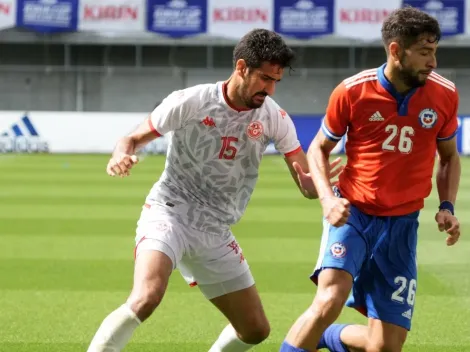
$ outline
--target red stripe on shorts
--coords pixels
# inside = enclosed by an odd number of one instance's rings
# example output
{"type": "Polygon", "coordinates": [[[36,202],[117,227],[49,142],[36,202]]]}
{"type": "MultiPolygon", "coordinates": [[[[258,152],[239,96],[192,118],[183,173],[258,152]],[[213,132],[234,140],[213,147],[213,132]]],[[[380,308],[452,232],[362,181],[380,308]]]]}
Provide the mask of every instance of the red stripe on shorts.
{"type": "Polygon", "coordinates": [[[142,241],[146,239],[146,238],[147,237],[143,236],[136,245],[134,249],[134,261],[136,258],[137,250],[138,246],[142,241]]]}

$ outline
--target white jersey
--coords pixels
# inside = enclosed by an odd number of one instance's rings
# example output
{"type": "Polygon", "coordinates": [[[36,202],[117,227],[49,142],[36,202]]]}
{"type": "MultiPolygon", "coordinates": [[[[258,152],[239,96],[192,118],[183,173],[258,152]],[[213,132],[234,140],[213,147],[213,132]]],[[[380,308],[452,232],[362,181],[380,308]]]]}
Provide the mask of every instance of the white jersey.
{"type": "Polygon", "coordinates": [[[215,84],[204,84],[173,92],[151,113],[150,120],[151,128],[159,135],[170,134],[167,156],[164,172],[149,193],[146,202],[151,205],[160,205],[170,212],[178,215],[186,225],[211,233],[218,233],[225,228],[239,221],[247,206],[257,181],[259,166],[266,147],[272,142],[281,154],[290,155],[301,150],[294,125],[289,115],[278,106],[271,97],[267,97],[261,108],[241,111],[232,107],[226,98],[225,85],[222,81],[215,84]]]}

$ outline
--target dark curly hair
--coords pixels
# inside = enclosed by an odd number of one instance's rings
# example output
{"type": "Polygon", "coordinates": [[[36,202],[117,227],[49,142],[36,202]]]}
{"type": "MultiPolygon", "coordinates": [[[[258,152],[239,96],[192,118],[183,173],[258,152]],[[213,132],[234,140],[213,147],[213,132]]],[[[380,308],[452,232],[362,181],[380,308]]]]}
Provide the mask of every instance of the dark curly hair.
{"type": "Polygon", "coordinates": [[[419,40],[422,35],[428,35],[432,38],[427,40],[438,43],[441,37],[441,31],[437,19],[418,9],[410,6],[407,6],[393,11],[384,21],[382,27],[382,39],[387,51],[388,51],[388,45],[393,41],[395,41],[405,48],[408,48],[419,40]]]}
{"type": "Polygon", "coordinates": [[[233,62],[234,66],[239,59],[244,59],[248,68],[260,68],[264,61],[279,65],[283,68],[287,67],[291,68],[292,63],[295,58],[295,54],[293,50],[287,46],[281,36],[274,32],[266,29],[254,29],[243,36],[234,49],[233,54],[233,62]]]}

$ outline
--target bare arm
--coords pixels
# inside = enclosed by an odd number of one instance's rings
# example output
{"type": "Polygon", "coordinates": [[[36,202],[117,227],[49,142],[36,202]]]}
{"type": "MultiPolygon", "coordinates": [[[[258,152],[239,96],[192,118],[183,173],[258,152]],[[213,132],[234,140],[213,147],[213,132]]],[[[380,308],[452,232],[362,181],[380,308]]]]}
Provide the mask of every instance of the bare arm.
{"type": "Polygon", "coordinates": [[[305,195],[303,191],[297,176],[297,171],[295,170],[294,163],[298,163],[301,168],[303,172],[308,173],[308,165],[305,154],[302,150],[292,155],[288,156],[287,155],[284,159],[295,182],[301,192],[305,195]]]}
{"type": "MultiPolygon", "coordinates": [[[[318,194],[312,180],[312,178],[309,172],[309,167],[306,155],[303,151],[298,152],[298,153],[291,155],[285,157],[285,161],[289,169],[292,176],[300,191],[306,198],[311,199],[318,199],[318,194]]],[[[329,177],[330,181],[342,172],[343,167],[340,163],[342,158],[338,158],[329,164],[329,177]]]]}
{"type": "Polygon", "coordinates": [[[160,137],[160,135],[151,124],[149,119],[146,119],[133,131],[130,134],[119,139],[116,145],[114,150],[113,155],[121,155],[125,154],[130,155],[134,155],[137,151],[156,138],[160,137]]]}
{"type": "Polygon", "coordinates": [[[330,179],[330,171],[329,157],[331,152],[337,143],[328,139],[323,132],[321,128],[312,142],[307,153],[307,159],[311,177],[317,191],[318,197],[321,200],[325,198],[334,196],[330,179]]]}
{"type": "Polygon", "coordinates": [[[135,154],[137,151],[153,140],[169,132],[183,127],[188,117],[193,109],[197,108],[194,103],[198,101],[191,95],[186,95],[185,91],[175,91],[163,100],[152,112],[145,121],[142,122],[133,132],[126,136],[119,139],[112,154],[112,157],[107,166],[107,171],[110,176],[127,176],[131,167],[138,162],[137,156],[135,154]]]}
{"type": "Polygon", "coordinates": [[[155,129],[152,124],[150,118],[146,118],[132,133],[119,139],[115,147],[110,160],[107,166],[107,173],[111,176],[128,176],[130,170],[138,161],[136,154],[137,151],[153,140],[161,136],[155,129]]]}
{"type": "Polygon", "coordinates": [[[439,162],[436,177],[436,181],[440,202],[448,201],[455,205],[455,203],[460,181],[461,169],[460,156],[459,156],[456,144],[456,137],[446,141],[439,141],[438,146],[439,162]]]}
{"type": "Polygon", "coordinates": [[[460,158],[456,146],[456,136],[449,140],[439,141],[438,146],[439,162],[436,177],[437,188],[440,201],[439,210],[436,214],[435,219],[441,232],[445,231],[448,235],[446,241],[448,246],[454,245],[459,240],[460,234],[460,224],[458,220],[454,215],[454,206],[456,199],[459,185],[461,170],[460,158]]]}

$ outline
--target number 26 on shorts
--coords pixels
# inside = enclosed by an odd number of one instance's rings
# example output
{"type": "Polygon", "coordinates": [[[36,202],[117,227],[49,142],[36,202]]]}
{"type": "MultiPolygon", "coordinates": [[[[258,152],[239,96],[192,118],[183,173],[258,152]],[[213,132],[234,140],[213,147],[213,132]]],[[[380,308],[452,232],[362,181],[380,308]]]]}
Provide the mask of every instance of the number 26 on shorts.
{"type": "Polygon", "coordinates": [[[409,306],[413,306],[415,302],[416,291],[417,283],[415,279],[412,279],[408,281],[406,277],[398,276],[394,278],[394,283],[399,286],[397,290],[392,293],[391,299],[395,302],[404,304],[406,298],[406,302],[409,306]]]}

